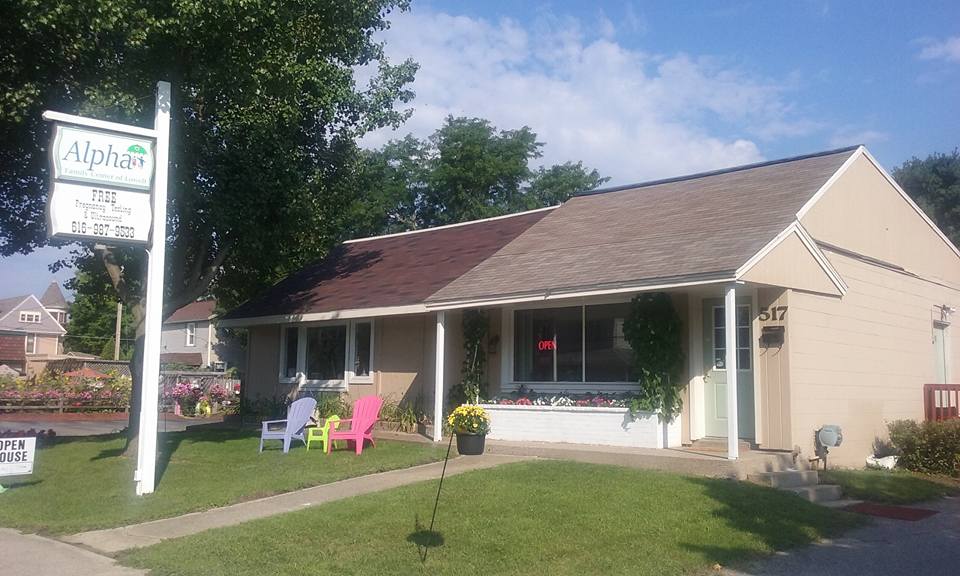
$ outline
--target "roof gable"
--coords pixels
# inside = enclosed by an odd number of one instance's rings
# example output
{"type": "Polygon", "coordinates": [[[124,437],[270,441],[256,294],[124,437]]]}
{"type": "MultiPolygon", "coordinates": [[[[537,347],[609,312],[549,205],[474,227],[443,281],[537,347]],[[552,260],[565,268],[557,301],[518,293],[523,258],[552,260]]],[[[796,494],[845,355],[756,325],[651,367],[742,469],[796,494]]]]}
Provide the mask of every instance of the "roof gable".
{"type": "Polygon", "coordinates": [[[851,148],[798,158],[646,184],[575,197],[522,234],[484,262],[432,295],[427,302],[434,305],[525,296],[533,297],[581,291],[650,286],[667,282],[732,279],[742,266],[794,222],[798,211],[858,149],[851,148]]]}
{"type": "Polygon", "coordinates": [[[820,193],[799,211],[797,216],[804,227],[817,242],[899,267],[911,273],[960,287],[960,252],[871,156],[865,149],[861,149],[820,193]]]}
{"type": "Polygon", "coordinates": [[[10,306],[5,312],[0,313],[0,331],[24,333],[40,333],[61,335],[67,332],[46,309],[36,297],[32,295],[20,297],[20,303],[10,305],[15,298],[10,298],[0,301],[0,306],[10,306]],[[24,323],[19,321],[19,311],[39,312],[41,319],[41,323],[24,323]]]}

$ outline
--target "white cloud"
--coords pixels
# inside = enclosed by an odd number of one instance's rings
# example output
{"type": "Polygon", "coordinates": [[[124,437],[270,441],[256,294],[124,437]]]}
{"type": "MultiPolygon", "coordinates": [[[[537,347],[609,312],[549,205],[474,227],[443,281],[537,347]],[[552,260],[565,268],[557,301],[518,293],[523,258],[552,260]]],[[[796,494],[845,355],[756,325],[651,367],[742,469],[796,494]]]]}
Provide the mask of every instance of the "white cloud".
{"type": "Polygon", "coordinates": [[[372,147],[409,132],[422,137],[437,129],[448,114],[489,118],[498,128],[509,129],[529,125],[545,143],[543,164],[580,160],[620,183],[700,171],[763,160],[756,141],[808,134],[820,128],[817,123],[797,117],[784,95],[798,82],[794,77],[779,82],[749,74],[716,58],[683,54],[664,55],[627,48],[614,39],[615,26],[603,16],[586,24],[569,17],[542,16],[529,30],[509,19],[494,21],[416,9],[394,17],[391,29],[384,34],[387,53],[394,62],[412,56],[421,66],[414,84],[414,116],[397,132],[381,131],[368,136],[363,144],[372,147]]]}
{"type": "Polygon", "coordinates": [[[924,46],[919,55],[919,59],[930,60],[943,60],[949,62],[960,62],[960,36],[954,36],[941,41],[928,39],[922,40],[924,46]]]}

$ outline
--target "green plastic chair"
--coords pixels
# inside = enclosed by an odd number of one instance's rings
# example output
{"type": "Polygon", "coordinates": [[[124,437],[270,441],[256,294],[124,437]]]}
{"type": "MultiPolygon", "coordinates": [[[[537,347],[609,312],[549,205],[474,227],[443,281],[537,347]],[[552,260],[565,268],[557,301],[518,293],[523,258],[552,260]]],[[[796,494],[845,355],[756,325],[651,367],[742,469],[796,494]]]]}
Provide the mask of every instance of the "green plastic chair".
{"type": "Polygon", "coordinates": [[[332,415],[325,419],[322,426],[312,427],[307,429],[306,447],[308,451],[312,442],[318,442],[322,443],[324,453],[328,452],[328,445],[330,441],[330,436],[329,431],[339,428],[340,418],[336,415],[332,415]]]}

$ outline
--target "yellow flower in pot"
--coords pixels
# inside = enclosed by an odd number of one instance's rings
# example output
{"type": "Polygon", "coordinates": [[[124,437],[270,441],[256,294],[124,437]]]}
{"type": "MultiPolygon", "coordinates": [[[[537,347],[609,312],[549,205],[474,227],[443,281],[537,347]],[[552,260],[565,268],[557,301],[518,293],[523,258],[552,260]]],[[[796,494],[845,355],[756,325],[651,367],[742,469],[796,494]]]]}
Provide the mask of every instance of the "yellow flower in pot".
{"type": "Polygon", "coordinates": [[[456,434],[458,451],[461,455],[478,455],[484,453],[485,437],[490,428],[490,418],[485,409],[477,405],[466,404],[458,407],[451,412],[447,419],[447,423],[452,432],[456,434]]]}

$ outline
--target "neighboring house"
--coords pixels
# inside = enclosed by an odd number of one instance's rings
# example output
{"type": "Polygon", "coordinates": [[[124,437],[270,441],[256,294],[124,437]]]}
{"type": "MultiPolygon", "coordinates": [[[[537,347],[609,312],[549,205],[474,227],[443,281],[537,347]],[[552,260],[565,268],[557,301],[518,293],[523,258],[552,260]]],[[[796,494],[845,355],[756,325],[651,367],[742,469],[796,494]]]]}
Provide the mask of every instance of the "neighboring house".
{"type": "Polygon", "coordinates": [[[217,303],[213,300],[203,300],[191,303],[177,310],[164,321],[161,339],[161,365],[175,364],[222,371],[229,367],[242,368],[244,358],[243,352],[235,341],[223,339],[216,326],[215,308],[217,303]]]}
{"type": "Polygon", "coordinates": [[[57,282],[52,282],[40,299],[33,295],[11,297],[0,300],[0,365],[5,365],[23,375],[31,377],[42,372],[49,361],[63,358],[63,337],[66,333],[63,323],[67,322],[69,307],[57,282]]]}
{"type": "MultiPolygon", "coordinates": [[[[960,365],[960,338],[953,334],[954,311],[960,308],[960,253],[862,146],[678,178],[587,192],[555,208],[431,229],[345,242],[322,261],[293,275],[223,317],[220,326],[248,327],[246,394],[295,396],[312,391],[343,391],[354,397],[372,393],[426,403],[437,420],[445,394],[458,379],[463,355],[461,321],[463,309],[480,308],[489,312],[489,385],[492,395],[523,387],[543,393],[636,391],[621,333],[632,296],[646,291],[667,292],[681,316],[686,350],[684,404],[676,432],[654,446],[687,444],[710,438],[729,438],[729,457],[737,458],[740,438],[759,449],[791,451],[812,458],[814,431],[826,423],[843,426],[844,445],[831,451],[831,462],[861,466],[875,439],[884,437],[888,420],[923,418],[922,384],[955,381],[954,368],[960,365]]],[[[620,442],[637,425],[624,415],[609,432],[611,445],[620,442]]],[[[539,407],[513,406],[515,415],[533,422],[539,407]]]]}

